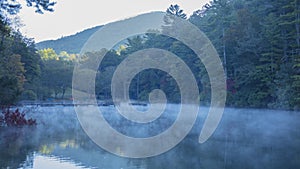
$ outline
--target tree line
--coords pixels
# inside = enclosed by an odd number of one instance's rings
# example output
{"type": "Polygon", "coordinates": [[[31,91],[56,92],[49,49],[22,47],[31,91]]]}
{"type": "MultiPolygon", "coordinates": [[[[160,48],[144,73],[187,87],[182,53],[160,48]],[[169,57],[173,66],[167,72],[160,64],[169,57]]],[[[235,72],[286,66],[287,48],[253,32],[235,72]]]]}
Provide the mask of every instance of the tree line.
{"type": "MultiPolygon", "coordinates": [[[[264,0],[213,0],[201,9],[196,11],[188,18],[182,9],[177,5],[171,5],[167,10],[168,15],[175,15],[191,22],[206,34],[218,52],[223,64],[227,81],[227,106],[290,109],[299,109],[300,103],[300,5],[298,0],[264,0]]],[[[2,19],[1,24],[1,51],[0,86],[1,104],[11,103],[19,98],[30,99],[66,98],[66,93],[70,93],[73,68],[77,55],[64,52],[57,53],[52,49],[35,50],[33,41],[24,37],[17,31],[12,30],[2,19]]],[[[98,99],[111,99],[111,78],[118,65],[130,54],[141,49],[152,48],[159,48],[170,51],[180,57],[191,69],[198,82],[201,102],[210,104],[210,85],[207,73],[203,65],[192,50],[177,40],[169,37],[157,34],[153,31],[142,35],[131,37],[115,48],[108,51],[97,72],[96,81],[96,94],[98,99]]],[[[147,100],[151,90],[159,88],[163,90],[170,102],[180,102],[180,91],[174,79],[163,71],[148,69],[138,74],[131,83],[129,94],[132,99],[147,100]]],[[[98,53],[86,53],[87,57],[92,57],[98,53]]],[[[175,27],[171,29],[181,29],[175,27]]]]}
{"type": "Polygon", "coordinates": [[[300,7],[300,2],[297,0],[250,0],[214,0],[207,4],[200,10],[197,11],[188,19],[194,24],[200,28],[210,39],[218,51],[223,61],[227,75],[228,85],[230,89],[227,104],[232,106],[253,107],[262,107],[292,109],[300,109],[300,7]]]}
{"type": "Polygon", "coordinates": [[[45,100],[49,98],[64,98],[66,91],[70,90],[71,86],[73,66],[76,56],[75,54],[69,54],[63,51],[58,54],[52,49],[45,49],[37,51],[33,40],[22,36],[20,32],[12,29],[9,24],[0,19],[0,29],[1,27],[0,36],[1,34],[0,49],[0,105],[5,106],[11,105],[20,100],[45,100]]]}
{"type": "MultiPolygon", "coordinates": [[[[300,2],[296,0],[281,0],[277,1],[267,0],[266,1],[256,0],[251,1],[245,0],[213,0],[195,13],[187,19],[192,23],[205,33],[217,50],[223,63],[227,81],[227,106],[290,109],[300,109],[300,12],[300,2]]],[[[119,54],[118,58],[124,58],[131,53],[146,48],[159,48],[167,50],[179,56],[191,69],[198,81],[198,85],[200,89],[200,100],[205,103],[210,103],[210,85],[206,71],[203,65],[195,55],[193,51],[180,42],[174,39],[153,33],[146,34],[128,38],[121,51],[114,51],[119,54]]],[[[130,86],[130,96],[134,99],[147,99],[150,91],[156,88],[163,89],[171,102],[176,102],[180,101],[180,92],[173,78],[163,72],[156,70],[147,70],[138,74],[133,80],[130,86]]],[[[168,14],[175,15],[184,19],[188,18],[185,15],[178,5],[171,5],[167,11],[168,14]]],[[[103,71],[112,71],[117,67],[104,65],[103,71]]],[[[109,95],[110,90],[105,90],[109,95]]]]}

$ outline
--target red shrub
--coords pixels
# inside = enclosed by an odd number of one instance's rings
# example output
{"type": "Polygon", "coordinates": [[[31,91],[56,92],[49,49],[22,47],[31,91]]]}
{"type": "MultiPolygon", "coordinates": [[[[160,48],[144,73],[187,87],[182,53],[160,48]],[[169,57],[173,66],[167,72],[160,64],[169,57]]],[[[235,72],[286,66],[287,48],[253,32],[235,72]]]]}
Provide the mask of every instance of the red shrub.
{"type": "Polygon", "coordinates": [[[30,125],[28,126],[36,125],[36,120],[31,119],[33,118],[27,119],[25,117],[25,113],[20,112],[19,109],[17,109],[14,111],[12,111],[8,109],[5,110],[4,109],[2,113],[5,115],[2,117],[0,117],[0,124],[3,124],[9,126],[19,126],[30,125]]]}

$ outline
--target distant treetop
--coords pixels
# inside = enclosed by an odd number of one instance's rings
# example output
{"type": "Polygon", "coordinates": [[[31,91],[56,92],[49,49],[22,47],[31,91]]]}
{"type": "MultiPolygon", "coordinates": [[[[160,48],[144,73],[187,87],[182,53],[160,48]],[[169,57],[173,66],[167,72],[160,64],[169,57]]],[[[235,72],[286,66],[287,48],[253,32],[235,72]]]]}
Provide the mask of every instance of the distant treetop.
{"type": "MultiPolygon", "coordinates": [[[[0,16],[4,19],[7,14],[12,15],[17,14],[22,7],[19,1],[20,0],[0,0],[0,16]]],[[[37,10],[35,12],[42,14],[45,12],[43,11],[50,11],[50,12],[54,11],[53,7],[56,3],[56,2],[48,0],[26,0],[26,3],[28,7],[33,7],[37,10]]]]}
{"type": "Polygon", "coordinates": [[[187,19],[187,17],[185,13],[184,13],[182,9],[180,9],[180,6],[176,4],[174,5],[170,5],[170,6],[167,10],[166,12],[169,14],[174,15],[180,17],[184,19],[187,19]]]}

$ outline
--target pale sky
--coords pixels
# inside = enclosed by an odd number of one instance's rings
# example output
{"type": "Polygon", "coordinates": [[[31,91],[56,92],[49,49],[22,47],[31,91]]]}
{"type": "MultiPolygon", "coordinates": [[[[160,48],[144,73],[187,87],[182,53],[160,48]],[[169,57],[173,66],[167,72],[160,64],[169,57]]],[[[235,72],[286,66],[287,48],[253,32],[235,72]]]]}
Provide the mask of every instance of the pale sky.
{"type": "Polygon", "coordinates": [[[52,39],[56,39],[65,36],[72,35],[85,29],[111,22],[134,16],[152,11],[164,11],[172,4],[178,4],[189,17],[195,10],[201,9],[203,5],[210,0],[56,0],[57,3],[54,8],[55,12],[46,12],[42,15],[35,13],[33,8],[29,8],[24,5],[19,15],[24,25],[21,29],[21,32],[28,37],[34,38],[36,42],[52,39]]]}

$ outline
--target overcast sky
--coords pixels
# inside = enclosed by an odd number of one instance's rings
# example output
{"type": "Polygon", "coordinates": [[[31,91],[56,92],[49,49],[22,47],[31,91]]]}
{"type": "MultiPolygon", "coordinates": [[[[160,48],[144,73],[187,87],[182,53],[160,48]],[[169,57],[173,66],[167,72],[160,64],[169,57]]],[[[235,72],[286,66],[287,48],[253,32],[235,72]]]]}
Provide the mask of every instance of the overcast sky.
{"type": "Polygon", "coordinates": [[[57,4],[53,13],[46,12],[45,14],[41,15],[35,13],[33,8],[29,8],[23,5],[23,8],[19,15],[24,25],[21,29],[22,33],[29,37],[35,38],[36,43],[37,42],[50,39],[56,39],[65,36],[70,35],[88,28],[134,16],[152,11],[164,11],[172,4],[178,4],[185,12],[189,16],[196,10],[201,8],[201,7],[210,0],[56,0],[57,4]]]}

